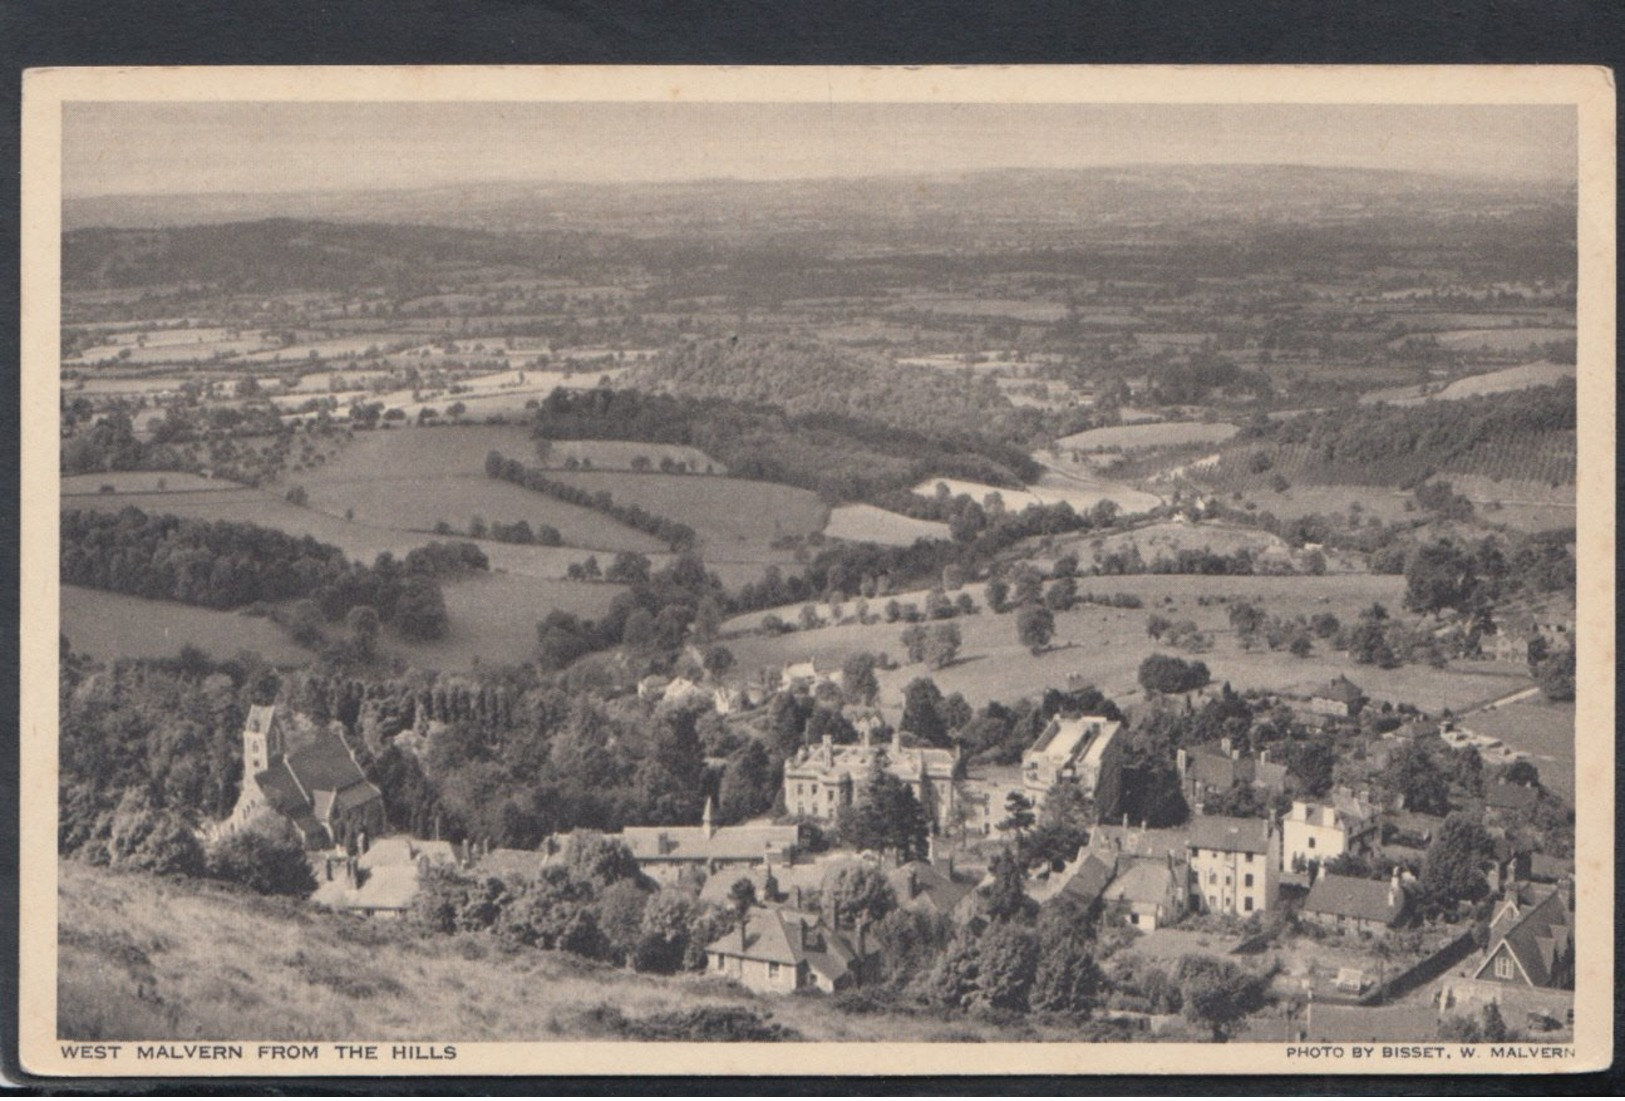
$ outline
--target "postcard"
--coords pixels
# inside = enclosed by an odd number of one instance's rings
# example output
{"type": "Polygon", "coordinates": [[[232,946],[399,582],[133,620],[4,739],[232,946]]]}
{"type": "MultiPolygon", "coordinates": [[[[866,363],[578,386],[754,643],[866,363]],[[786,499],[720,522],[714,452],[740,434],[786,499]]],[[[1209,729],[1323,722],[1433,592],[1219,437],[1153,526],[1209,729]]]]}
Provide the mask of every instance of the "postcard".
{"type": "Polygon", "coordinates": [[[1614,84],[1607,70],[1575,67],[1015,67],[943,68],[59,68],[24,80],[21,1063],[38,1076],[629,1074],[1573,1073],[1611,1064],[1614,930],[1614,84]]]}

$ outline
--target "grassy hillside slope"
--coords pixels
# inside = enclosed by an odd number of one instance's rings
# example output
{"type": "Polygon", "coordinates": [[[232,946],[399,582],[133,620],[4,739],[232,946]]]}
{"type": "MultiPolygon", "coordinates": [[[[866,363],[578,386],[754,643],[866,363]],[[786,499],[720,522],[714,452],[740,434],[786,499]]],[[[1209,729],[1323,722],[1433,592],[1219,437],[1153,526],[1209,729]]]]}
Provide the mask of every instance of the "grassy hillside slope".
{"type": "Polygon", "coordinates": [[[925,1014],[847,1015],[822,998],[761,998],[705,976],[647,977],[558,953],[526,949],[507,951],[488,935],[422,938],[399,925],[317,912],[302,904],[247,895],[215,884],[113,872],[66,860],[59,865],[59,1035],[65,1039],[100,1040],[433,1040],[437,1042],[528,1041],[640,1038],[704,1039],[682,1025],[697,1010],[744,1012],[767,1027],[782,1026],[784,1039],[958,1041],[1079,1038],[1058,1025],[999,1026],[936,1012],[925,1014]]]}

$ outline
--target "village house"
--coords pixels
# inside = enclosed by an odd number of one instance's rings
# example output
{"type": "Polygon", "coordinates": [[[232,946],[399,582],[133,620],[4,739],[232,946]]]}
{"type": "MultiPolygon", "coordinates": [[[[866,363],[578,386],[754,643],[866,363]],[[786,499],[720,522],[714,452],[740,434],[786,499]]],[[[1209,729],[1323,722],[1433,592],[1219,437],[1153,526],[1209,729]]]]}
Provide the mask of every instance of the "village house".
{"type": "Polygon", "coordinates": [[[266,810],[279,814],[293,825],[307,849],[365,849],[367,837],[378,835],[386,823],[381,791],[367,780],[337,724],[295,723],[272,705],[251,706],[243,731],[243,776],[239,799],[230,817],[216,829],[225,835],[242,828],[266,810]]]}
{"type": "Polygon", "coordinates": [[[1311,713],[1334,718],[1357,718],[1369,699],[1360,687],[1343,675],[1339,675],[1325,686],[1317,690],[1310,696],[1307,707],[1311,713]]]}
{"type": "Polygon", "coordinates": [[[667,886],[678,882],[685,870],[696,869],[712,876],[736,870],[791,863],[802,841],[798,825],[746,824],[719,827],[715,824],[712,802],[707,798],[700,826],[625,827],[619,834],[604,835],[625,845],[636,860],[642,873],[667,886]]]}
{"type": "Polygon", "coordinates": [[[1406,912],[1408,900],[1397,869],[1387,882],[1327,873],[1323,866],[1299,912],[1300,919],[1328,930],[1383,934],[1400,923],[1406,912]]]}
{"type": "Polygon", "coordinates": [[[1193,819],[1189,828],[1190,861],[1194,892],[1204,912],[1232,914],[1243,917],[1276,907],[1279,885],[1281,835],[1273,822],[1263,819],[1205,816],[1193,819]]]}
{"type": "Polygon", "coordinates": [[[310,900],[331,909],[383,919],[397,919],[405,915],[417,894],[421,874],[432,866],[459,868],[467,862],[454,846],[444,841],[425,841],[404,837],[391,837],[367,844],[363,850],[353,855],[328,854],[319,861],[315,869],[318,885],[310,900]]]}
{"type": "Polygon", "coordinates": [[[868,726],[860,730],[861,743],[836,747],[827,733],[818,747],[804,746],[784,766],[783,790],[785,807],[790,815],[821,821],[833,821],[842,807],[851,805],[869,772],[877,763],[893,776],[907,784],[924,809],[934,831],[945,831],[954,820],[956,794],[954,778],[958,762],[957,750],[902,746],[900,732],[895,732],[888,746],[873,743],[868,726]]]}
{"type": "Polygon", "coordinates": [[[808,989],[832,994],[857,982],[860,961],[859,953],[844,935],[833,930],[816,914],[785,909],[755,908],[748,909],[741,924],[706,947],[707,974],[730,978],[751,991],[766,994],[789,994],[808,989]]]}
{"type": "Polygon", "coordinates": [[[886,877],[895,894],[899,908],[946,916],[951,915],[963,899],[974,890],[974,885],[955,877],[952,858],[938,861],[912,861],[890,870],[886,877]]]}
{"type": "Polygon", "coordinates": [[[1380,826],[1376,809],[1361,796],[1340,789],[1325,803],[1294,800],[1291,810],[1281,821],[1283,871],[1301,871],[1312,861],[1329,862],[1347,853],[1368,854],[1380,840],[1380,826]]]}
{"type": "Polygon", "coordinates": [[[1511,890],[1493,914],[1484,958],[1470,977],[1475,980],[1544,988],[1573,989],[1575,973],[1574,920],[1568,896],[1562,888],[1522,883],[1511,890]]]}
{"type": "Polygon", "coordinates": [[[1193,808],[1201,809],[1208,798],[1222,795],[1239,784],[1245,784],[1271,795],[1278,794],[1285,789],[1289,772],[1284,765],[1271,761],[1269,751],[1264,749],[1256,758],[1244,756],[1227,736],[1216,744],[1204,744],[1189,749],[1181,747],[1176,752],[1176,768],[1187,803],[1193,808]]]}
{"type": "MultiPolygon", "coordinates": [[[[1117,787],[1115,780],[1122,767],[1123,743],[1118,736],[1122,723],[1097,716],[1068,716],[1056,715],[1023,756],[1022,765],[1023,787],[1036,806],[1041,806],[1050,789],[1062,780],[1078,784],[1085,796],[1093,798],[1104,785],[1114,791],[1117,787]]],[[[1103,814],[1115,813],[1115,808],[1104,808],[1103,814]]]]}

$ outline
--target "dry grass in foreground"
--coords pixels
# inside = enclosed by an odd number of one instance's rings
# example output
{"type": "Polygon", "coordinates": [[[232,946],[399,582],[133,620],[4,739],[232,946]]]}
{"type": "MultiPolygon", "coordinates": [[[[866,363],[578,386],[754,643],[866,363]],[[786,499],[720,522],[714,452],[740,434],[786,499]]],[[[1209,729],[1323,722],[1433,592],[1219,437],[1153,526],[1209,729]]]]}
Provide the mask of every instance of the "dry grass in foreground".
{"type": "Polygon", "coordinates": [[[1059,1027],[996,1024],[938,1014],[843,1013],[821,997],[763,998],[703,976],[659,977],[633,974],[564,954],[529,950],[506,952],[487,936],[423,939],[398,925],[320,913],[300,904],[243,894],[219,885],[113,872],[63,860],[59,865],[59,1034],[66,1040],[420,1040],[447,1042],[637,1039],[797,1039],[823,1041],[988,1041],[1077,1039],[1059,1027]]]}

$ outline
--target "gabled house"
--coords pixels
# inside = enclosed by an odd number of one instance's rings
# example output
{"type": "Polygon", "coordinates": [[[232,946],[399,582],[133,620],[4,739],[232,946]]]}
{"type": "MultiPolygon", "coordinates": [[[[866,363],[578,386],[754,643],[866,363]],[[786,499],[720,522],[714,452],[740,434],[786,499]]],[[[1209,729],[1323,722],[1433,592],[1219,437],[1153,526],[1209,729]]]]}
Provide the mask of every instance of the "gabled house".
{"type": "Polygon", "coordinates": [[[751,908],[739,926],[706,946],[707,974],[731,978],[753,992],[788,994],[807,989],[833,993],[856,982],[862,961],[857,950],[845,936],[829,928],[818,914],[786,909],[751,908]]]}
{"type": "Polygon", "coordinates": [[[1360,687],[1343,675],[1339,675],[1326,685],[1314,692],[1308,702],[1308,708],[1312,713],[1337,718],[1357,718],[1369,699],[1360,687]]]}
{"type": "Polygon", "coordinates": [[[715,826],[712,802],[707,798],[700,826],[625,827],[619,834],[605,835],[626,845],[644,873],[660,883],[675,884],[685,869],[697,869],[709,875],[725,874],[729,871],[792,863],[802,841],[798,825],[747,824],[715,826]]]}
{"type": "Polygon", "coordinates": [[[940,865],[923,861],[912,861],[891,870],[885,875],[893,890],[900,908],[947,916],[951,914],[963,899],[974,889],[974,885],[955,877],[951,860],[940,865]]]}
{"type": "Polygon", "coordinates": [[[1524,885],[1504,899],[1493,916],[1484,958],[1472,975],[1472,979],[1542,988],[1573,989],[1575,973],[1574,920],[1566,893],[1559,888],[1524,885]]]}
{"type": "Polygon", "coordinates": [[[290,720],[269,704],[251,707],[243,732],[244,773],[238,804],[220,830],[228,834],[245,826],[255,817],[269,809],[290,822],[308,849],[365,849],[367,838],[378,835],[386,823],[381,791],[367,780],[337,724],[304,723],[296,733],[290,720]]]}
{"type": "Polygon", "coordinates": [[[1321,870],[1300,910],[1300,919],[1323,928],[1381,934],[1401,923],[1409,901],[1396,871],[1387,882],[1332,874],[1321,870]]]}
{"type": "Polygon", "coordinates": [[[1286,766],[1271,761],[1269,750],[1262,750],[1257,757],[1244,756],[1227,736],[1217,742],[1177,750],[1175,764],[1187,802],[1194,808],[1200,808],[1208,798],[1221,795],[1239,784],[1248,785],[1270,795],[1278,794],[1285,790],[1288,774],[1286,766]]]}

